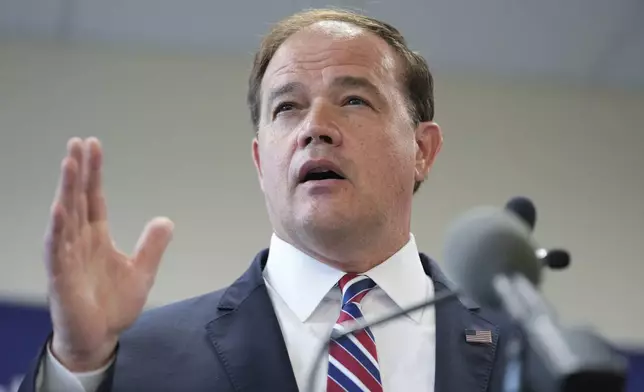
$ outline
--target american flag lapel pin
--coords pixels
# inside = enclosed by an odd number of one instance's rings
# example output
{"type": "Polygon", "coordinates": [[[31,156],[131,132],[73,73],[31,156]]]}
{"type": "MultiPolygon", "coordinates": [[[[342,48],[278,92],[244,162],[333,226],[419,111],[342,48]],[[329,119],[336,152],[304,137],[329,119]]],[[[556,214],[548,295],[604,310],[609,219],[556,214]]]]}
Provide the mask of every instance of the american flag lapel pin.
{"type": "Polygon", "coordinates": [[[491,344],[493,339],[491,330],[467,329],[465,331],[465,338],[466,342],[471,343],[487,344],[491,344]]]}

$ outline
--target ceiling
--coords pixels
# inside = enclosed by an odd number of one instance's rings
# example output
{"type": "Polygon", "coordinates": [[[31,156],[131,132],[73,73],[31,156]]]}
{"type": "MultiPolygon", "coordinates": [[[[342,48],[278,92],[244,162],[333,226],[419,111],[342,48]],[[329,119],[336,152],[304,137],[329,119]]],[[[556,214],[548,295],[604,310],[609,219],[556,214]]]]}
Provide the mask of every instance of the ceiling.
{"type": "Polygon", "coordinates": [[[514,78],[542,78],[585,85],[598,85],[644,90],[644,0],[486,0],[482,1],[442,0],[358,0],[332,1],[306,0],[0,0],[0,37],[30,37],[78,41],[139,44],[215,53],[221,52],[251,54],[271,23],[293,12],[306,8],[332,5],[362,10],[370,15],[382,18],[398,27],[407,37],[412,47],[426,56],[435,70],[460,71],[514,78]]]}

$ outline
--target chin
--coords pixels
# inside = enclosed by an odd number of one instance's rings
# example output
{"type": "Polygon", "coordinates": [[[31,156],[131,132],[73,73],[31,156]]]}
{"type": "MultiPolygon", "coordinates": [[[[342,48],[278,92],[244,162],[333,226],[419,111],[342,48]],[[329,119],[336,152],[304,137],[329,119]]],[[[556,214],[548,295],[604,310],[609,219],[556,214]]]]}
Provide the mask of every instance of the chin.
{"type": "Polygon", "coordinates": [[[325,208],[315,207],[303,214],[300,219],[304,226],[313,229],[320,228],[318,229],[336,230],[346,226],[350,225],[351,220],[349,215],[349,211],[344,211],[346,208],[325,208]]]}
{"type": "Polygon", "coordinates": [[[310,235],[319,236],[326,236],[335,234],[333,233],[343,232],[353,225],[356,219],[355,210],[351,211],[350,206],[346,203],[311,203],[300,213],[298,219],[301,224],[298,225],[310,235]]]}

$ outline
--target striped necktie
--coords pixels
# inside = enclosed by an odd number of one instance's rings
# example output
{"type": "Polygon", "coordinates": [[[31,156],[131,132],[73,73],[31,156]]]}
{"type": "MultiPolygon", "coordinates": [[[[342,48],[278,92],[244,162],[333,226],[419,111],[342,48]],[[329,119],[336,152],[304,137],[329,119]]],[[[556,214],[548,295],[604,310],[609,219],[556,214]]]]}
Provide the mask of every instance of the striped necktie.
{"type": "MultiPolygon", "coordinates": [[[[331,341],[329,348],[329,358],[327,382],[327,392],[344,391],[361,391],[380,392],[382,389],[375,339],[370,329],[366,328],[346,337],[331,341]]],[[[358,319],[362,317],[360,302],[367,293],[376,285],[374,281],[363,275],[347,274],[339,280],[339,286],[342,292],[342,311],[333,329],[343,331],[342,323],[348,320],[358,319]]]]}

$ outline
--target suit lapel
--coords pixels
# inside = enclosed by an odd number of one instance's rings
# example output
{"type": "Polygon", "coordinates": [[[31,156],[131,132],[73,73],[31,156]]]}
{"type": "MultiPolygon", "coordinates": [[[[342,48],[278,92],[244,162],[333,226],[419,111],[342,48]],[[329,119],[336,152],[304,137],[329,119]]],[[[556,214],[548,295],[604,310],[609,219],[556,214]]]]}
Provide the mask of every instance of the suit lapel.
{"type": "Polygon", "coordinates": [[[297,386],[280,327],[262,277],[263,266],[269,252],[265,250],[257,255],[250,268],[234,283],[224,293],[218,306],[216,317],[206,325],[208,335],[231,382],[236,391],[259,391],[268,390],[297,392],[297,386]]]}
{"type": "MultiPolygon", "coordinates": [[[[470,391],[486,391],[495,359],[495,354],[499,336],[499,327],[491,323],[482,315],[478,306],[469,300],[463,298],[458,301],[447,301],[436,306],[436,359],[435,392],[470,391]],[[466,331],[479,331],[484,333],[491,332],[491,342],[467,342],[466,337],[466,331]]],[[[432,278],[435,288],[435,293],[439,294],[451,290],[451,284],[439,269],[436,263],[421,253],[421,260],[426,273],[432,278]]]]}

